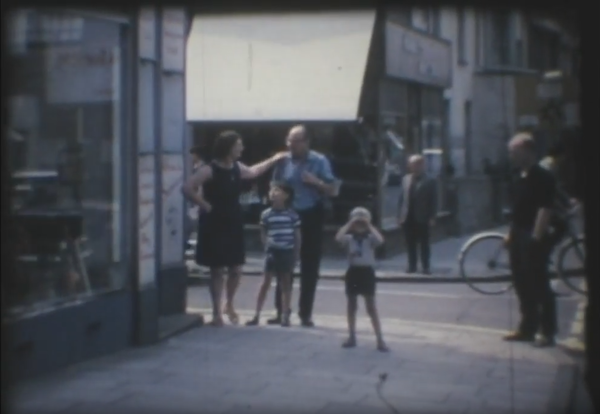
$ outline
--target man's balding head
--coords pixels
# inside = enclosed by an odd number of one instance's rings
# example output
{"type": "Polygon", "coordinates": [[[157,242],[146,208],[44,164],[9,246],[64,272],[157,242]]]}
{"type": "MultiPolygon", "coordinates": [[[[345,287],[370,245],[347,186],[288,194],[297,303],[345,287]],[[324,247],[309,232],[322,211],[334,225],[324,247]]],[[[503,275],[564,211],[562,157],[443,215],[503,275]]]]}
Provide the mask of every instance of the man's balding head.
{"type": "Polygon", "coordinates": [[[302,125],[294,125],[289,131],[287,138],[287,144],[289,149],[293,156],[297,157],[301,157],[305,156],[309,149],[308,135],[306,126],[302,125]]]}
{"type": "Polygon", "coordinates": [[[410,157],[408,161],[408,164],[410,172],[414,174],[422,174],[424,170],[425,164],[425,162],[423,156],[419,154],[415,154],[410,157]]]}
{"type": "Polygon", "coordinates": [[[508,147],[510,156],[513,161],[518,167],[523,168],[528,167],[535,163],[536,159],[536,144],[531,133],[517,133],[509,142],[508,147]]]}
{"type": "Polygon", "coordinates": [[[534,138],[531,134],[526,132],[515,134],[509,143],[509,148],[521,148],[530,151],[535,152],[536,147],[534,138]]]}

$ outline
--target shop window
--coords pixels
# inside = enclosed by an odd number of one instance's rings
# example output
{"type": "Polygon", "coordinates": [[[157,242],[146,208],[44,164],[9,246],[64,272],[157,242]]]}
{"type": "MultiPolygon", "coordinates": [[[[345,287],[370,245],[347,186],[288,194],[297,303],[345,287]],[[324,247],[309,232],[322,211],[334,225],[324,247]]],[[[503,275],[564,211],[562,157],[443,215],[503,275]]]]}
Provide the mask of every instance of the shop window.
{"type": "Polygon", "coordinates": [[[11,165],[13,188],[13,211],[16,229],[17,271],[12,282],[15,289],[10,305],[14,317],[38,309],[47,309],[63,303],[100,293],[124,288],[126,282],[122,251],[122,187],[121,148],[122,138],[121,105],[122,85],[121,28],[117,23],[95,19],[85,19],[75,15],[30,11],[26,20],[21,19],[18,26],[24,31],[15,38],[17,42],[26,43],[11,63],[17,72],[28,73],[28,78],[16,77],[9,90],[9,153],[16,156],[11,165]]]}

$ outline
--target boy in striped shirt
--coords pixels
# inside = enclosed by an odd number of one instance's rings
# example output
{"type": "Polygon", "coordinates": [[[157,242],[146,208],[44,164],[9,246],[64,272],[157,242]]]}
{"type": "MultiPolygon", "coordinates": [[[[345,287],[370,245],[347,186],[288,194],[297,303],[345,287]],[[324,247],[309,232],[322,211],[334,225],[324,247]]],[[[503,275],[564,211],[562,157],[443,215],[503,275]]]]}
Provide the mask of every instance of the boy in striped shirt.
{"type": "Polygon", "coordinates": [[[266,250],[265,268],[264,279],[258,294],[255,318],[246,323],[247,327],[258,325],[262,308],[272,281],[273,276],[279,278],[283,311],[281,326],[290,326],[290,308],[292,292],[292,273],[299,258],[300,246],[300,219],[297,213],[290,207],[293,197],[293,190],[284,183],[272,183],[269,195],[271,206],[261,214],[261,238],[266,250]]]}

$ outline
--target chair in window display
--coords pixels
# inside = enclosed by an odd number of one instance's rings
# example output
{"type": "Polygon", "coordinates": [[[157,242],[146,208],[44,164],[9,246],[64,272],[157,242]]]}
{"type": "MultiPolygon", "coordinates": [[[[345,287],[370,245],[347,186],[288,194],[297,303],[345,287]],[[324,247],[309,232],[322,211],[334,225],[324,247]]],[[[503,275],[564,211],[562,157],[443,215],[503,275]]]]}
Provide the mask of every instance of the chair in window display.
{"type": "Polygon", "coordinates": [[[15,217],[17,233],[18,264],[23,273],[21,284],[24,291],[29,292],[32,300],[53,300],[76,293],[81,284],[87,294],[91,291],[88,275],[80,247],[83,227],[83,216],[80,208],[61,207],[60,194],[59,173],[52,171],[26,171],[13,174],[14,185],[16,193],[15,217]]]}

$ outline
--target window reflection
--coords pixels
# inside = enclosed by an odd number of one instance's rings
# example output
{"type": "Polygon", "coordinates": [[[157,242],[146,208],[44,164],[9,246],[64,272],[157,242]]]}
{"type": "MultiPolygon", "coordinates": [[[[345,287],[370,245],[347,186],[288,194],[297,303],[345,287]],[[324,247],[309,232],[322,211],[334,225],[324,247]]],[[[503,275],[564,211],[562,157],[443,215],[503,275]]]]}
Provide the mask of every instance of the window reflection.
{"type": "Polygon", "coordinates": [[[121,180],[120,146],[121,138],[120,105],[121,85],[121,29],[118,24],[97,19],[87,19],[68,13],[43,13],[36,10],[26,10],[11,14],[10,60],[15,74],[9,93],[9,146],[14,196],[13,207],[17,225],[18,267],[13,283],[17,293],[11,300],[13,314],[18,315],[109,290],[124,288],[125,280],[120,261],[120,190],[118,185],[121,180]]]}

